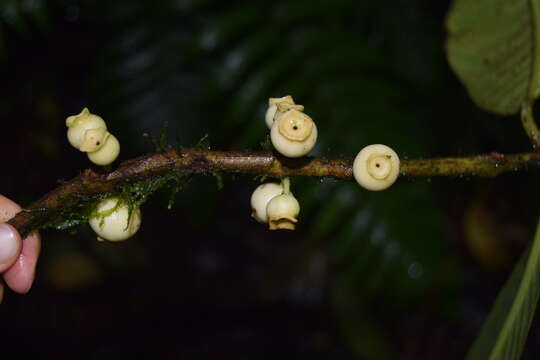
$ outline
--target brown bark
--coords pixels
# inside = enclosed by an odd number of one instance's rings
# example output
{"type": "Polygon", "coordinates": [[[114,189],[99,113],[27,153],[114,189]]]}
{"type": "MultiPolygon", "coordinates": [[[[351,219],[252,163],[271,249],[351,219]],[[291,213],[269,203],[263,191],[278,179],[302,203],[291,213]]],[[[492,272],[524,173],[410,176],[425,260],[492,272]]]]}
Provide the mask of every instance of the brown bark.
{"type": "MultiPolygon", "coordinates": [[[[123,182],[148,179],[172,171],[178,171],[184,174],[211,174],[217,172],[231,172],[276,177],[297,176],[328,177],[345,180],[352,180],[352,159],[338,159],[306,157],[294,159],[287,158],[268,152],[254,153],[213,151],[204,149],[187,148],[179,150],[171,150],[161,153],[156,153],[125,161],[111,173],[101,173],[93,169],[87,169],[79,176],[45,195],[9,221],[24,237],[33,230],[40,229],[54,216],[61,216],[61,207],[77,205],[77,198],[111,192],[123,182]]],[[[540,153],[529,153],[506,155],[495,153],[458,158],[406,159],[401,161],[400,175],[405,176],[474,176],[493,177],[505,172],[516,171],[528,166],[540,164],[540,153]]]]}

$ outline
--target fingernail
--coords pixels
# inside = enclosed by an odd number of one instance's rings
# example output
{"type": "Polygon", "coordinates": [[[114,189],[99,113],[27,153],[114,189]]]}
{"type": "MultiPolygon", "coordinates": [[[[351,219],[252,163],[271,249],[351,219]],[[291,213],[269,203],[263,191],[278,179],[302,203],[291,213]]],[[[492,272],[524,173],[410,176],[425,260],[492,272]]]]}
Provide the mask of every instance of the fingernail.
{"type": "Polygon", "coordinates": [[[0,271],[7,266],[11,265],[15,260],[19,253],[21,244],[18,238],[19,236],[14,228],[7,224],[1,222],[0,227],[0,271]]]}

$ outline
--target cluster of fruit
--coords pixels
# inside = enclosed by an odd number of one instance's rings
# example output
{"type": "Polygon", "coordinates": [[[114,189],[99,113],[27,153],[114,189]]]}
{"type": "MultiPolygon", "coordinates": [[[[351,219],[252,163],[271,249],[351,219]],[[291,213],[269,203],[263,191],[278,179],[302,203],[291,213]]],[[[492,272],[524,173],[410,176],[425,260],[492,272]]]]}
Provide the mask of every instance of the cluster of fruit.
{"type": "MultiPolygon", "coordinates": [[[[304,106],[295,103],[291,95],[279,98],[270,98],[264,121],[270,130],[270,138],[275,150],[285,157],[296,158],[307,155],[316,144],[318,133],[317,127],[313,119],[304,113],[304,106]]],[[[68,139],[72,146],[85,153],[93,163],[103,166],[111,164],[119,155],[120,145],[117,139],[107,131],[107,126],[103,119],[84,108],[80,114],[68,117],[66,121],[68,139]]],[[[270,230],[286,229],[294,231],[301,206],[290,190],[290,180],[287,176],[280,183],[270,182],[259,185],[251,196],[252,215],[257,221],[268,224],[270,230]]],[[[399,174],[399,158],[393,150],[386,145],[376,144],[364,147],[355,158],[353,165],[353,175],[357,182],[366,189],[376,191],[385,189],[394,183],[399,174]]],[[[89,219],[89,224],[98,236],[99,240],[119,241],[126,240],[137,232],[141,223],[141,213],[139,208],[129,210],[128,206],[120,198],[107,198],[99,203],[94,215],[89,219]]]]}
{"type": "MultiPolygon", "coordinates": [[[[107,131],[107,127],[105,121],[100,117],[89,112],[88,108],[84,108],[80,114],[68,117],[66,121],[67,131],[67,138],[71,145],[81,151],[87,153],[89,160],[98,165],[104,166],[109,165],[116,160],[120,152],[120,145],[117,139],[107,131]]],[[[141,222],[141,213],[139,208],[135,209],[130,213],[127,204],[125,204],[117,197],[105,199],[98,204],[95,214],[89,220],[89,224],[98,236],[98,240],[119,241],[125,240],[134,235],[139,229],[141,222]]]]}
{"type": "MultiPolygon", "coordinates": [[[[270,131],[270,137],[275,150],[284,156],[292,158],[301,157],[309,153],[316,144],[318,133],[316,125],[312,118],[304,113],[304,106],[295,103],[291,95],[279,98],[270,98],[265,117],[265,121],[270,131]]],[[[283,229],[294,230],[300,210],[300,205],[290,190],[290,178],[285,178],[280,183],[270,182],[259,185],[255,190],[251,197],[252,217],[262,223],[268,223],[271,230],[283,229]]],[[[380,144],[365,146],[357,155],[353,164],[353,175],[358,184],[371,191],[379,191],[387,188],[395,182],[399,174],[399,157],[390,147],[380,144]]]]}

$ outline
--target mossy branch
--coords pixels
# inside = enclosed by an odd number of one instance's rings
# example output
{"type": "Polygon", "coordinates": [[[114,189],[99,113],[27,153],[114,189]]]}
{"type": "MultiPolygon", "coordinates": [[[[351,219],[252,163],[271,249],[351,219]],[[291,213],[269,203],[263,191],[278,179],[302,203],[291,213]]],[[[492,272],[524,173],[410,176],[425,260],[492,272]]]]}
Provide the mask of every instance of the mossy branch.
{"type": "MultiPolygon", "coordinates": [[[[327,177],[345,180],[353,180],[352,171],[352,159],[338,159],[306,157],[294,159],[286,158],[270,152],[255,153],[214,151],[197,148],[187,148],[150,154],[123,162],[116,170],[108,173],[101,173],[95,169],[87,169],[79,176],[53,190],[29,206],[9,221],[24,237],[34,230],[49,227],[65,228],[78,224],[87,218],[98,200],[108,196],[120,194],[147,197],[149,193],[166,184],[169,180],[180,179],[189,175],[210,175],[222,172],[260,175],[279,178],[289,176],[327,177]],[[141,194],[136,193],[142,188],[147,189],[141,194]]],[[[529,153],[506,155],[495,153],[457,158],[405,159],[401,161],[401,175],[413,177],[418,176],[474,176],[493,177],[505,172],[516,171],[528,166],[540,164],[540,153],[529,153]]]]}

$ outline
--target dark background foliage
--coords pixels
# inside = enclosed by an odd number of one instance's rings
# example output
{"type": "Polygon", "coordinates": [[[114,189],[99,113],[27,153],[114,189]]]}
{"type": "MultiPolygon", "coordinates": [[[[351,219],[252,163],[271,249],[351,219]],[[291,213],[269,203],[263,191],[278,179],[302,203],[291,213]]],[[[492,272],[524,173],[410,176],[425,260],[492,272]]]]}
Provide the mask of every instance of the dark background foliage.
{"type": "MultiPolygon", "coordinates": [[[[496,179],[402,179],[388,191],[370,194],[351,183],[305,178],[293,179],[293,190],[302,204],[301,222],[296,232],[270,232],[249,217],[249,196],[260,180],[223,174],[224,188],[218,189],[216,178],[196,178],[177,196],[173,210],[167,210],[168,193],[164,190],[144,205],[142,230],[135,238],[121,244],[100,243],[86,226],[75,232],[43,230],[43,251],[34,288],[26,297],[9,293],[0,310],[3,349],[25,345],[23,355],[55,354],[56,358],[223,358],[452,359],[462,357],[476,334],[512,264],[531,237],[538,212],[538,191],[531,173],[505,175],[496,179]]],[[[0,0],[0,73],[2,81],[0,104],[0,192],[24,206],[89,165],[84,155],[72,149],[66,141],[64,119],[87,106],[105,119],[122,144],[122,160],[155,150],[143,133],[158,136],[165,121],[170,122],[169,144],[194,145],[207,134],[212,149],[259,150],[267,132],[263,119],[267,98],[291,94],[316,121],[321,135],[312,155],[353,157],[365,144],[388,143],[404,158],[466,155],[493,151],[508,152],[529,151],[528,141],[516,117],[495,117],[476,109],[446,63],[444,18],[450,3],[420,0],[368,1],[244,1],[192,0],[132,1],[0,0]]],[[[538,331],[531,332],[525,357],[538,356],[538,331]]]]}

